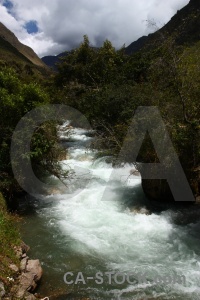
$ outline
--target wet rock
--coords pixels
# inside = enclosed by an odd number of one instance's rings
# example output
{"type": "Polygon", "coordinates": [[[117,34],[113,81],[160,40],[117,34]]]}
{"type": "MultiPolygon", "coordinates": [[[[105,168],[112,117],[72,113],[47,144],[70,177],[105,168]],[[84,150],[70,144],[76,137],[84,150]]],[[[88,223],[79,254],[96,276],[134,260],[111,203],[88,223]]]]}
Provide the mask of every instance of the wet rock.
{"type": "Polygon", "coordinates": [[[149,210],[144,207],[142,208],[134,207],[136,208],[132,208],[131,211],[130,209],[131,213],[137,214],[141,214],[150,215],[151,213],[149,210]]]}
{"type": "MultiPolygon", "coordinates": [[[[26,294],[27,296],[27,292],[34,291],[37,286],[36,282],[37,282],[41,279],[42,275],[42,268],[40,263],[39,260],[28,260],[28,256],[27,258],[22,259],[20,266],[20,270],[25,272],[27,273],[22,273],[19,277],[19,285],[14,287],[14,291],[13,292],[15,293],[16,297],[21,298],[25,297],[26,294]]],[[[28,300],[35,300],[35,296],[34,299],[31,294],[29,295],[28,293],[28,300]]]]}
{"type": "Polygon", "coordinates": [[[53,188],[49,190],[47,194],[52,195],[56,195],[61,194],[61,191],[57,188],[53,188]]]}
{"type": "MultiPolygon", "coordinates": [[[[11,297],[9,296],[8,295],[8,299],[4,298],[2,299],[7,300],[18,299],[35,300],[37,299],[32,293],[35,289],[37,286],[37,282],[41,279],[43,271],[40,263],[38,259],[36,260],[29,260],[29,258],[26,253],[29,251],[30,247],[28,246],[24,243],[23,243],[19,246],[15,246],[14,249],[17,257],[21,260],[20,263],[20,268],[13,264],[10,264],[9,268],[15,272],[17,273],[19,272],[17,280],[16,279],[14,284],[14,278],[10,278],[6,277],[10,280],[9,281],[13,280],[13,285],[10,292],[11,297]]],[[[0,299],[5,292],[3,284],[1,286],[1,281],[0,283],[0,299]]]]}
{"type": "Polygon", "coordinates": [[[21,271],[25,271],[26,270],[26,266],[28,261],[28,257],[26,257],[22,259],[20,263],[20,269],[21,271]]]}
{"type": "Polygon", "coordinates": [[[16,297],[21,298],[23,298],[24,297],[26,292],[34,290],[36,288],[36,284],[34,280],[35,276],[34,274],[30,273],[23,273],[19,278],[19,285],[14,287],[12,291],[15,293],[16,297]]]}
{"type": "Polygon", "coordinates": [[[140,172],[139,171],[135,169],[131,169],[130,172],[130,177],[132,175],[137,176],[141,176],[140,172]]]}
{"type": "Polygon", "coordinates": [[[34,278],[35,282],[36,282],[40,280],[42,276],[43,271],[39,260],[38,259],[36,260],[28,260],[26,267],[27,272],[31,273],[32,274],[36,276],[34,278]]]}

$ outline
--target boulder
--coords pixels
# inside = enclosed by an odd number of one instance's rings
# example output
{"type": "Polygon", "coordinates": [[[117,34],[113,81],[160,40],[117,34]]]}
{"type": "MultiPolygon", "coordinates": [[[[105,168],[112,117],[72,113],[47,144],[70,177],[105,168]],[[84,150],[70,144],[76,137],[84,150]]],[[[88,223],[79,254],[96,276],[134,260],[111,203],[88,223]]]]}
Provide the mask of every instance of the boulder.
{"type": "Polygon", "coordinates": [[[137,176],[141,176],[140,172],[139,171],[135,169],[131,169],[130,172],[130,177],[132,175],[137,176]]]}
{"type": "Polygon", "coordinates": [[[31,274],[35,276],[34,277],[35,282],[39,281],[41,279],[43,271],[42,272],[42,268],[39,260],[38,259],[36,260],[28,260],[26,267],[26,271],[31,274]]]}
{"type": "MultiPolygon", "coordinates": [[[[20,270],[24,272],[19,277],[19,284],[18,286],[14,288],[14,292],[16,296],[16,297],[21,298],[25,297],[26,294],[27,296],[27,292],[31,292],[34,291],[37,286],[36,282],[37,282],[41,279],[42,275],[42,268],[40,264],[39,260],[28,260],[28,257],[27,257],[23,259],[22,260],[20,266],[20,270]]],[[[31,294],[29,295],[28,293],[28,300],[36,299],[34,298],[33,298],[31,294]]]]}
{"type": "Polygon", "coordinates": [[[136,208],[132,208],[131,211],[130,209],[131,213],[137,214],[141,214],[150,215],[151,213],[149,210],[144,207],[140,208],[138,207],[134,207],[136,208]]]}
{"type": "Polygon", "coordinates": [[[23,273],[19,278],[19,284],[16,288],[15,286],[15,293],[17,298],[22,298],[24,297],[26,292],[34,290],[36,288],[36,284],[34,280],[35,276],[35,275],[29,272],[30,273],[23,273]]]}

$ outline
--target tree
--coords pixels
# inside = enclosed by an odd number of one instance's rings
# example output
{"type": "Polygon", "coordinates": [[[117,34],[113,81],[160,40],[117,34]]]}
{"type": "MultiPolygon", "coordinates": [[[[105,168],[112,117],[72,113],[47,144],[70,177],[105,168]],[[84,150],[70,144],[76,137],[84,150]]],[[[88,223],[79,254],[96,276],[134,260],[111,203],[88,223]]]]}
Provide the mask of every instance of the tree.
{"type": "MultiPolygon", "coordinates": [[[[14,194],[21,191],[14,178],[13,177],[10,158],[10,145],[13,132],[17,124],[24,115],[26,113],[36,107],[48,103],[50,98],[47,92],[38,84],[32,82],[28,84],[23,82],[18,76],[18,75],[13,69],[5,67],[0,68],[0,99],[1,103],[0,108],[0,128],[1,132],[0,141],[0,190],[4,192],[8,199],[12,199],[14,194]]],[[[32,159],[33,167],[41,173],[48,171],[49,175],[53,173],[59,175],[57,163],[58,154],[59,150],[57,146],[57,137],[55,128],[55,124],[51,122],[52,123],[44,124],[38,128],[33,137],[32,142],[31,153],[27,153],[32,159]]],[[[19,148],[20,146],[20,137],[19,139],[19,148]]],[[[26,130],[24,127],[24,134],[26,130]]]]}

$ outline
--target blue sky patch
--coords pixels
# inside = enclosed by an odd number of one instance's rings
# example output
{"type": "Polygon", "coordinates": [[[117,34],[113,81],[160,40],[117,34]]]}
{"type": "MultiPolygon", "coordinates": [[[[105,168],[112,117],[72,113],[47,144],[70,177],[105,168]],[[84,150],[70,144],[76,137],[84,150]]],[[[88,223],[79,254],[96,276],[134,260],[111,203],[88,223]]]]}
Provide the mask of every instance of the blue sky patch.
{"type": "Polygon", "coordinates": [[[25,27],[25,28],[29,34],[36,33],[37,33],[39,29],[38,30],[37,22],[32,20],[28,22],[27,22],[24,27],[25,27]]]}
{"type": "Polygon", "coordinates": [[[12,9],[13,5],[13,3],[9,0],[4,0],[3,2],[3,6],[5,6],[6,7],[8,11],[12,9]]]}

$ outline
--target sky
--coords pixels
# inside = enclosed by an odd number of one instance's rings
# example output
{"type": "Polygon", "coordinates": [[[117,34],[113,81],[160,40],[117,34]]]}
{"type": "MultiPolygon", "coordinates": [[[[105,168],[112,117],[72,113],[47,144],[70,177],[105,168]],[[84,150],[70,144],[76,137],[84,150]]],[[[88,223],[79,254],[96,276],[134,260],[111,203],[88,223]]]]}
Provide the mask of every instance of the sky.
{"type": "Polygon", "coordinates": [[[189,3],[189,0],[0,0],[0,21],[16,35],[21,42],[31,47],[40,57],[48,55],[55,55],[78,46],[83,39],[84,34],[88,35],[91,45],[98,47],[102,45],[103,41],[109,39],[116,48],[121,48],[124,44],[127,46],[140,37],[153,31],[155,29],[148,26],[147,20],[155,21],[158,27],[161,27],[169,21],[174,14],[185,5],[189,3]]]}

